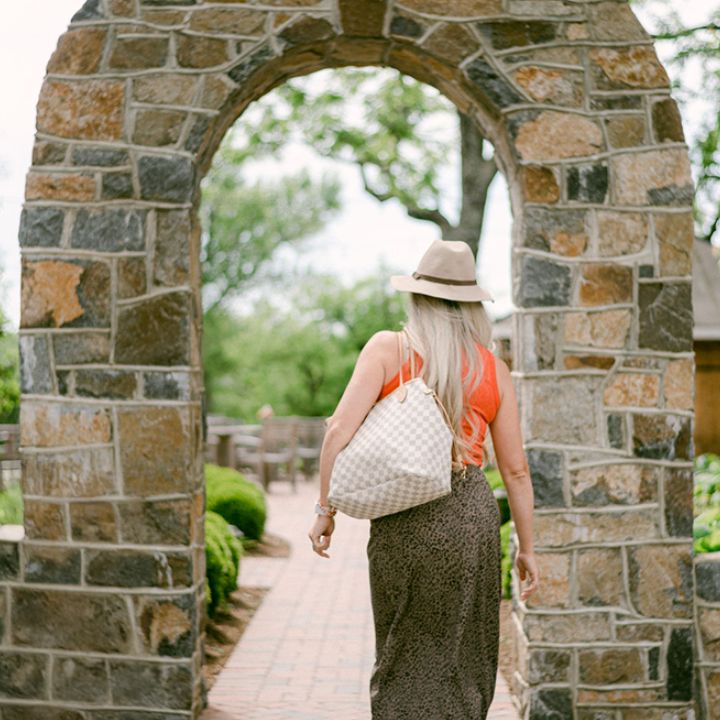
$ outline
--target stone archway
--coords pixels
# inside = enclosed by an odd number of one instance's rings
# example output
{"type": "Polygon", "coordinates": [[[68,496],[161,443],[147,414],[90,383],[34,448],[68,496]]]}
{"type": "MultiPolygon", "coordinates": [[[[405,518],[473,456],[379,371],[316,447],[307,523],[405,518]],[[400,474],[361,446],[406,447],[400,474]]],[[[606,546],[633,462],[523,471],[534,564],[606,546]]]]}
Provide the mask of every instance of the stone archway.
{"type": "Polygon", "coordinates": [[[292,76],[344,65],[390,65],[438,88],[478,123],[493,143],[510,188],[514,217],[515,364],[536,498],[536,535],[545,589],[513,614],[518,663],[513,692],[527,717],[592,718],[637,705],[648,719],[669,708],[686,718],[692,705],[693,589],[691,553],[692,317],[690,298],[691,179],[679,116],[651,42],[625,2],[581,0],[268,0],[264,2],[177,0],[88,0],[74,17],[51,59],[39,101],[36,138],[21,223],[22,279],[21,357],[23,369],[21,428],[26,539],[2,546],[3,663],[18,667],[0,701],[3,717],[48,717],[50,708],[134,708],[197,716],[202,704],[200,629],[204,572],[202,446],[203,432],[198,186],[224,133],[250,102],[292,76]]]}

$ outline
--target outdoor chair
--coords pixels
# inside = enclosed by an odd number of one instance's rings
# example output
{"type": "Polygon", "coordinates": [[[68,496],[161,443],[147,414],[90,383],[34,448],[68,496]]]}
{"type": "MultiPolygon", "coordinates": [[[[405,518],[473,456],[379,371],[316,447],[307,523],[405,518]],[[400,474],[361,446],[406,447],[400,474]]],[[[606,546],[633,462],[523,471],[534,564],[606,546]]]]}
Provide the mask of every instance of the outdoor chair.
{"type": "Polygon", "coordinates": [[[297,493],[296,472],[297,446],[297,432],[298,422],[296,416],[288,417],[270,417],[263,421],[261,433],[260,454],[258,471],[265,491],[273,480],[284,479],[288,480],[292,483],[293,489],[297,493]]]}
{"type": "Polygon", "coordinates": [[[297,455],[299,462],[300,469],[306,480],[312,479],[314,473],[318,471],[319,465],[320,452],[322,445],[326,428],[324,417],[307,417],[298,419],[298,438],[297,455]]]}

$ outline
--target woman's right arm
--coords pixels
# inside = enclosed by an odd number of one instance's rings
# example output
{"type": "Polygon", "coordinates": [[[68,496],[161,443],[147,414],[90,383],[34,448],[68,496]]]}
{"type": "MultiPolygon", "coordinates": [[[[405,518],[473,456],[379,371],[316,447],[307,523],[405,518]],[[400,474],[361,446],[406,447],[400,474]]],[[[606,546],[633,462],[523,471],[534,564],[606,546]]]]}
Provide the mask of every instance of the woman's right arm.
{"type": "Polygon", "coordinates": [[[507,493],[512,517],[518,537],[519,544],[516,561],[521,581],[528,575],[531,582],[521,593],[522,600],[537,589],[539,581],[533,541],[533,517],[534,497],[531,479],[522,441],[518,404],[509,369],[501,359],[495,358],[500,404],[494,419],[490,424],[493,446],[497,462],[507,493]]]}

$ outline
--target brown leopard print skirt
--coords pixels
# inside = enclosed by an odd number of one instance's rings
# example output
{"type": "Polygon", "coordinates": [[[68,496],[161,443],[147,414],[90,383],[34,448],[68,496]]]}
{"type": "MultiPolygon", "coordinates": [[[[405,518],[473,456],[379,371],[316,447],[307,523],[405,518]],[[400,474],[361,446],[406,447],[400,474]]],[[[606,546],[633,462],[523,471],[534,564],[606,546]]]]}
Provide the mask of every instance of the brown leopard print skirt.
{"type": "Polygon", "coordinates": [[[465,478],[460,471],[451,474],[452,493],[419,506],[371,520],[367,550],[377,653],[369,682],[372,720],[484,720],[494,695],[499,653],[499,612],[501,593],[500,509],[481,467],[468,464],[465,478]]]}

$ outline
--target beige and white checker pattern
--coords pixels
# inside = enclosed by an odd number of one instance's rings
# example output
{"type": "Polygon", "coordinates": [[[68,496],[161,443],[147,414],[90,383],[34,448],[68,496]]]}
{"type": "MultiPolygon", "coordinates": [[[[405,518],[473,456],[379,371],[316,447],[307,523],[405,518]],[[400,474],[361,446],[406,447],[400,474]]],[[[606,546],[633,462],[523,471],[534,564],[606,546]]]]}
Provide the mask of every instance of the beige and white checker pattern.
{"type": "Polygon", "coordinates": [[[373,406],[349,443],[337,455],[331,475],[328,502],[350,517],[371,519],[397,512],[451,493],[451,457],[453,436],[432,391],[421,378],[413,378],[400,386],[373,406]]]}

